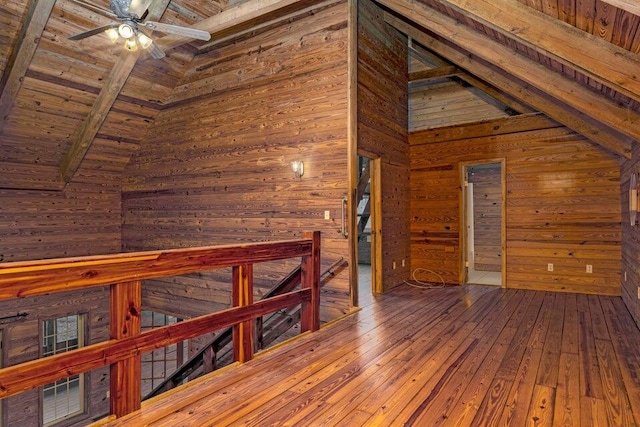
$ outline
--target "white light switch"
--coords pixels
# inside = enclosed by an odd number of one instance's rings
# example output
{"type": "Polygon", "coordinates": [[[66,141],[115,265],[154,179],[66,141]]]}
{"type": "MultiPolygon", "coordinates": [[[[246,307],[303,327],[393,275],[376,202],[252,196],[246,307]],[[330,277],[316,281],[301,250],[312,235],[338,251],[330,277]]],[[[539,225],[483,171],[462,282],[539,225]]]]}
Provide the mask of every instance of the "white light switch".
{"type": "Polygon", "coordinates": [[[329,210],[325,210],[324,213],[324,218],[325,220],[329,220],[331,219],[330,212],[329,210]]]}

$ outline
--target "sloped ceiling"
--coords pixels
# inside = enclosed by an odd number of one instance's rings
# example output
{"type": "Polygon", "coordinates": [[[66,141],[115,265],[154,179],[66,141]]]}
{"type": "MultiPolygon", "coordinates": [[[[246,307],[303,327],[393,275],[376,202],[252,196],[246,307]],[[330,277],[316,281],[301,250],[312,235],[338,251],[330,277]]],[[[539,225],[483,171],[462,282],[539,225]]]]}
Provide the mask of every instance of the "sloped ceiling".
{"type": "MultiPolygon", "coordinates": [[[[213,42],[198,42],[154,35],[169,55],[157,61],[140,52],[131,54],[99,35],[75,43],[67,37],[111,22],[106,17],[87,8],[78,0],[18,0],[0,3],[0,188],[61,189],[70,181],[96,178],[95,170],[108,170],[116,181],[134,149],[151,129],[154,117],[169,99],[196,54],[215,48],[216,40],[312,6],[319,1],[271,0],[228,1],[222,0],[154,0],[150,11],[158,21],[201,28],[214,33],[213,42]]],[[[460,78],[493,94],[518,112],[539,110],[613,152],[628,158],[633,142],[640,140],[640,7],[635,0],[432,0],[378,0],[386,8],[385,19],[427,51],[441,67],[454,67],[460,78]]],[[[108,9],[108,0],[92,0],[95,5],[108,9]]]]}

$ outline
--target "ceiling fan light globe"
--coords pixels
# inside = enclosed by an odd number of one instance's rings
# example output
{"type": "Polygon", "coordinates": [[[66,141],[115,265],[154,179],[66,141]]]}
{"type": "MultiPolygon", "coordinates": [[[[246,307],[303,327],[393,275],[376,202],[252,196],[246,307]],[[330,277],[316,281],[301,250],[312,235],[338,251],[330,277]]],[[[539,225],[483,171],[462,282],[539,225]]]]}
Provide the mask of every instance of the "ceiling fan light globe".
{"type": "Polygon", "coordinates": [[[151,45],[152,43],[152,39],[148,37],[148,36],[141,32],[137,35],[139,45],[144,49],[148,49],[151,45]]]}
{"type": "Polygon", "coordinates": [[[112,43],[113,43],[117,42],[120,37],[118,30],[115,29],[115,28],[111,28],[105,31],[105,32],[112,43]]]}
{"type": "Polygon", "coordinates": [[[118,28],[118,32],[120,36],[126,39],[128,39],[132,38],[135,34],[134,30],[130,25],[126,24],[121,24],[118,28]]]}
{"type": "Polygon", "coordinates": [[[131,51],[135,51],[138,49],[138,45],[135,39],[136,38],[126,39],[124,46],[127,50],[131,51]]]}

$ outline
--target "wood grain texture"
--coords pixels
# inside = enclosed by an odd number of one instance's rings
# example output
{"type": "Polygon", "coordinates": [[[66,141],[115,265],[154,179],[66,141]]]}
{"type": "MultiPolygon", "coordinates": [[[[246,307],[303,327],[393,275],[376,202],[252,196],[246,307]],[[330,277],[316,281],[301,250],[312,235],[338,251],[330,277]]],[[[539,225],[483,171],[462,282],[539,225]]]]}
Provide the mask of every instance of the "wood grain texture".
{"type": "Polygon", "coordinates": [[[638,237],[638,224],[630,225],[629,202],[629,184],[631,174],[638,174],[640,166],[640,146],[636,145],[633,150],[631,160],[626,161],[621,164],[620,190],[622,210],[622,269],[621,292],[623,301],[635,320],[636,324],[640,325],[640,299],[638,299],[638,289],[640,286],[640,271],[637,266],[640,262],[640,240],[638,237]]]}
{"type": "Polygon", "coordinates": [[[409,276],[408,261],[403,268],[400,261],[409,259],[409,219],[406,204],[409,188],[409,177],[408,172],[409,156],[407,136],[407,87],[408,83],[407,58],[407,39],[384,22],[381,9],[369,1],[365,0],[358,3],[359,12],[358,19],[358,149],[363,150],[371,156],[379,157],[381,162],[381,210],[382,290],[385,291],[400,284],[409,276]]]}
{"type": "MultiPolygon", "coordinates": [[[[592,397],[579,387],[579,372],[584,359],[580,345],[575,353],[555,352],[550,364],[544,362],[544,352],[558,339],[553,334],[564,329],[568,301],[581,299],[587,296],[471,286],[426,290],[400,286],[373,300],[355,315],[258,357],[236,369],[209,375],[149,402],[141,411],[117,420],[104,420],[95,426],[149,425],[154,426],[194,426],[261,425],[387,426],[410,425],[420,426],[551,425],[583,426],[636,425],[640,412],[628,405],[640,388],[639,378],[625,377],[623,372],[634,368],[633,360],[614,350],[625,342],[638,344],[640,329],[625,329],[626,336],[611,335],[597,340],[598,356],[607,372],[596,381],[607,390],[600,398],[592,397]],[[557,382],[553,387],[537,381],[542,369],[550,369],[557,382]]],[[[575,308],[610,325],[625,325],[632,321],[627,312],[612,310],[622,303],[619,297],[593,296],[598,306],[607,307],[604,312],[590,311],[589,304],[576,304],[575,308]]],[[[594,335],[593,326],[586,326],[586,335],[594,335]]]]}
{"type": "MultiPolygon", "coordinates": [[[[123,249],[133,250],[257,241],[296,237],[305,229],[322,230],[322,264],[326,266],[348,254],[348,242],[340,234],[341,198],[347,194],[347,52],[346,3],[340,3],[311,15],[302,15],[261,32],[224,43],[194,59],[193,67],[179,83],[166,109],[156,117],[154,132],[128,165],[124,178],[123,195],[123,249]],[[297,179],[290,168],[293,160],[305,161],[305,174],[297,179]],[[330,220],[324,220],[324,210],[330,211],[330,220]]],[[[348,277],[344,271],[323,288],[322,319],[326,321],[341,316],[350,310],[348,277]]],[[[274,284],[292,268],[282,264],[264,272],[255,267],[256,288],[274,284]]],[[[175,295],[166,294],[162,303],[156,286],[157,305],[176,306],[175,295]]]]}
{"type": "Polygon", "coordinates": [[[459,271],[459,162],[485,158],[487,154],[506,157],[507,192],[506,198],[507,250],[507,287],[619,295],[621,234],[619,192],[613,191],[617,184],[619,173],[618,164],[610,155],[563,128],[521,131],[510,134],[482,137],[481,127],[471,127],[469,135],[458,140],[438,143],[433,131],[429,142],[417,133],[411,134],[412,148],[411,213],[412,219],[412,268],[423,267],[436,271],[451,283],[457,283],[459,271]],[[594,265],[592,274],[585,273],[586,264],[594,265]],[[554,263],[554,272],[547,272],[548,263],[554,263]]]}

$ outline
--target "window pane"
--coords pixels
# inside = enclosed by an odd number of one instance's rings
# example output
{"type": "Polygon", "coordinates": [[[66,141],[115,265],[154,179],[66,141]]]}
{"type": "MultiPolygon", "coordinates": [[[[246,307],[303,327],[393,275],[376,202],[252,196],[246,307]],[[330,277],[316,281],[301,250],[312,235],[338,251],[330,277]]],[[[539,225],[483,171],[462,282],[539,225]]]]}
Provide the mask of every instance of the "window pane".
{"type": "MultiPolygon", "coordinates": [[[[83,412],[83,375],[76,375],[45,385],[43,389],[43,424],[48,425],[73,415],[83,412]]],[[[61,353],[81,347],[83,334],[81,316],[73,315],[51,320],[43,321],[43,357],[61,353]]]]}

